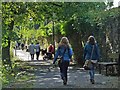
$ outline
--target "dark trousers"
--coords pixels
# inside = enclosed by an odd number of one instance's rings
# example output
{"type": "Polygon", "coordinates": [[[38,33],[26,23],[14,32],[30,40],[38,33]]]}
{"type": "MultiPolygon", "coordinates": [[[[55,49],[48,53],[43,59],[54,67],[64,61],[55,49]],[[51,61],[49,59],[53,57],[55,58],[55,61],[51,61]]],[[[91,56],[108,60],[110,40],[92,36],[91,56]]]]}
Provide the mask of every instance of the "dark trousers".
{"type": "Polygon", "coordinates": [[[51,52],[47,52],[46,54],[48,58],[48,59],[52,59],[52,53],[51,52]]]}
{"type": "Polygon", "coordinates": [[[62,62],[59,67],[60,67],[61,78],[63,78],[61,79],[65,78],[67,82],[67,72],[69,64],[69,61],[62,61],[62,62]]]}
{"type": "Polygon", "coordinates": [[[34,60],[34,54],[30,54],[31,56],[31,60],[34,60]]]}
{"type": "Polygon", "coordinates": [[[38,61],[39,57],[40,52],[36,52],[36,58],[38,61]]]}

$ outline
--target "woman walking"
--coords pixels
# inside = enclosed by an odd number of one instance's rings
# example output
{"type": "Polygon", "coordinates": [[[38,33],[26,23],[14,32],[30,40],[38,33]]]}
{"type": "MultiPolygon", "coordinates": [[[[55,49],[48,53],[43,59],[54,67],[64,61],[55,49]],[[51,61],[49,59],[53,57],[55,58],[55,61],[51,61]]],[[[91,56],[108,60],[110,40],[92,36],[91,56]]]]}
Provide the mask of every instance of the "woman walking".
{"type": "Polygon", "coordinates": [[[95,69],[94,71],[95,64],[99,59],[99,51],[98,46],[94,37],[95,36],[90,36],[89,35],[88,40],[84,48],[84,59],[87,60],[91,60],[91,64],[89,72],[90,76],[90,81],[93,85],[95,83],[94,79],[95,69]]]}
{"type": "Polygon", "coordinates": [[[53,63],[54,65],[55,63],[56,62],[58,57],[62,57],[62,60],[59,66],[60,70],[61,78],[63,80],[63,84],[66,85],[67,83],[68,78],[67,77],[67,72],[70,61],[73,54],[73,52],[70,46],[69,41],[67,38],[68,37],[62,37],[62,38],[59,44],[56,52],[55,55],[53,63]]]}

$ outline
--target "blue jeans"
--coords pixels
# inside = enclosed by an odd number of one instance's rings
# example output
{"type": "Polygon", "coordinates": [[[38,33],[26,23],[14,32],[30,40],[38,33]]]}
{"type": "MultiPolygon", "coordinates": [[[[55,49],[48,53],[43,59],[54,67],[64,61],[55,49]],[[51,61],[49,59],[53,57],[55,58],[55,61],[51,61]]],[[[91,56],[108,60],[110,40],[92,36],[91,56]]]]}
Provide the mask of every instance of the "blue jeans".
{"type": "Polygon", "coordinates": [[[67,82],[67,72],[69,64],[69,61],[62,61],[61,65],[60,66],[60,71],[61,77],[63,80],[64,76],[67,82]]]}
{"type": "Polygon", "coordinates": [[[89,69],[90,79],[92,79],[94,80],[94,78],[95,71],[94,66],[96,65],[92,64],[90,68],[92,69],[90,71],[89,69]]]}

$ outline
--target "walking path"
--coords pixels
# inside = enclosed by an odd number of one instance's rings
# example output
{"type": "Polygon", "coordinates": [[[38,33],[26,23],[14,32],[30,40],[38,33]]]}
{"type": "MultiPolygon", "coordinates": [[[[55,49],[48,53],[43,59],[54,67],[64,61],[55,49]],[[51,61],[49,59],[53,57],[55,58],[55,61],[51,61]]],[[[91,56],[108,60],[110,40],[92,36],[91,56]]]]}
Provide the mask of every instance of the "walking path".
{"type": "Polygon", "coordinates": [[[36,55],[34,55],[34,60],[31,61],[31,57],[29,52],[27,52],[24,50],[16,50],[16,56],[23,61],[29,62],[29,65],[51,65],[52,64],[52,60],[48,60],[44,61],[43,58],[44,57],[40,55],[39,58],[39,60],[36,59],[36,55]]]}
{"type": "Polygon", "coordinates": [[[38,61],[37,60],[31,61],[30,60],[30,56],[29,53],[21,50],[17,50],[16,53],[17,51],[16,55],[24,61],[30,61],[28,64],[33,65],[34,69],[35,68],[33,71],[29,72],[28,73],[29,76],[33,76],[34,77],[30,79],[25,81],[20,81],[13,83],[9,84],[7,88],[12,88],[10,87],[15,88],[118,88],[118,77],[116,76],[105,76],[100,74],[99,75],[97,71],[96,70],[95,79],[95,84],[91,84],[89,80],[89,75],[88,71],[85,71],[81,68],[76,67],[72,66],[69,67],[68,74],[68,85],[64,86],[62,83],[62,80],[60,78],[59,68],[58,67],[54,67],[54,69],[52,66],[48,66],[52,64],[52,60],[50,60],[46,61],[42,60],[42,56],[41,55],[38,61]],[[47,65],[44,67],[42,67],[42,65],[47,65]],[[34,67],[36,64],[37,66],[38,67],[34,67]],[[33,64],[34,62],[34,65],[33,64]]]}

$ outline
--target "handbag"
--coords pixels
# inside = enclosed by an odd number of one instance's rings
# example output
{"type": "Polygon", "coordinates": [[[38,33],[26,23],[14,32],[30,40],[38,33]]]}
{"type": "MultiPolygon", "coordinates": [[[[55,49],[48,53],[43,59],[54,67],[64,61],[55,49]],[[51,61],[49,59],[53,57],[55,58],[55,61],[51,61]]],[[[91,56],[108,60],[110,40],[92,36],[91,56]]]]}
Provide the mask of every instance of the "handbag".
{"type": "Polygon", "coordinates": [[[90,70],[91,69],[91,65],[95,62],[92,60],[91,59],[93,54],[94,46],[93,46],[91,55],[90,60],[86,60],[83,66],[84,69],[86,70],[90,70]],[[93,62],[92,63],[92,61],[93,61],[93,62]]]}
{"type": "Polygon", "coordinates": [[[82,67],[86,70],[90,70],[91,64],[92,66],[91,60],[86,60],[84,66],[82,67]]]}

